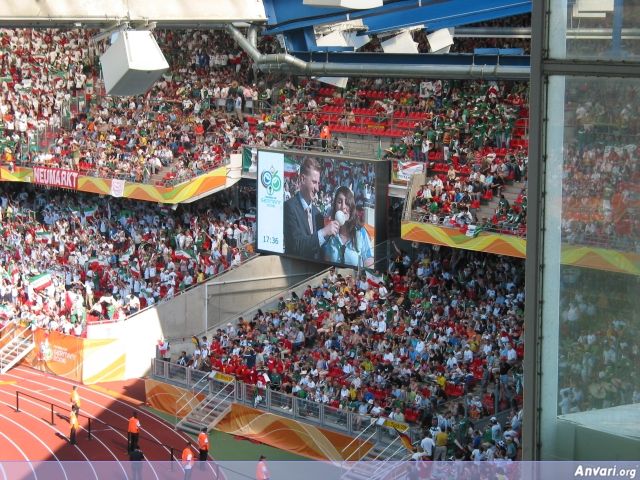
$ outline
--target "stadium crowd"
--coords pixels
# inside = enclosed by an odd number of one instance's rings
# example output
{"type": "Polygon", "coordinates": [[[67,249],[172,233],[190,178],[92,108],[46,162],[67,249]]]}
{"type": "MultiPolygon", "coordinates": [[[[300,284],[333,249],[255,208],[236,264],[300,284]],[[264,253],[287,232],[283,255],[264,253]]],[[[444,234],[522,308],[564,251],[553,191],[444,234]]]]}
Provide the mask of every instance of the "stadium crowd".
{"type": "MultiPolygon", "coordinates": [[[[448,162],[448,150],[461,152],[494,144],[499,148],[508,145],[526,99],[525,84],[439,81],[420,83],[408,80],[352,79],[344,92],[304,77],[277,81],[269,76],[258,78],[250,67],[249,59],[224,32],[158,30],[155,37],[169,58],[172,70],[145,96],[120,100],[102,96],[97,73],[97,55],[102,47],[90,43],[91,33],[85,30],[1,30],[2,34],[2,92],[0,107],[3,117],[3,161],[9,165],[21,161],[80,170],[94,176],[115,177],[137,182],[178,182],[222,164],[244,144],[278,147],[327,148],[340,152],[343,144],[334,134],[359,126],[358,134],[370,136],[382,135],[400,140],[390,148],[399,159],[403,150],[414,160],[426,160],[429,152],[443,151],[448,162]],[[44,150],[32,149],[24,159],[19,145],[33,143],[33,138],[46,127],[52,147],[44,150]],[[37,67],[38,59],[52,60],[51,67],[37,67]],[[74,102],[78,104],[67,124],[63,121],[74,102]],[[331,129],[325,137],[324,127],[331,129]]],[[[268,37],[260,41],[261,51],[277,51],[277,43],[268,37]]]]}
{"type": "Polygon", "coordinates": [[[518,412],[522,393],[522,379],[524,283],[522,261],[489,255],[427,248],[413,261],[401,250],[387,274],[363,274],[358,278],[343,276],[332,269],[321,285],[309,285],[300,297],[293,293],[273,307],[218,330],[212,338],[200,338],[192,355],[183,352],[177,362],[195,368],[225,372],[255,387],[257,403],[267,388],[373,418],[384,417],[421,426],[435,436],[438,430],[449,433],[454,453],[470,453],[465,447],[456,452],[454,438],[474,445],[476,433],[468,422],[493,415],[496,403],[501,410],[513,409],[512,433],[505,436],[504,429],[488,438],[484,448],[500,449],[507,436],[517,445],[520,425],[518,412]]]}
{"type": "Polygon", "coordinates": [[[470,224],[520,235],[526,235],[526,188],[512,205],[500,194],[505,185],[511,182],[526,182],[528,158],[527,126],[528,100],[522,84],[499,82],[467,82],[463,83],[427,82],[426,88],[430,100],[435,100],[436,111],[416,124],[412,135],[401,139],[399,143],[393,142],[385,155],[400,162],[425,161],[430,177],[417,193],[413,207],[420,220],[436,224],[465,228],[470,224]],[[499,199],[495,213],[491,218],[477,218],[476,214],[482,202],[490,202],[494,197],[499,199]]]}
{"type": "Polygon", "coordinates": [[[0,237],[0,320],[13,321],[81,335],[87,322],[107,320],[118,321],[148,306],[173,297],[181,291],[223,271],[238,265],[246,254],[251,252],[254,230],[252,217],[231,206],[229,194],[222,194],[175,210],[144,202],[101,198],[91,195],[3,185],[0,191],[0,213],[2,220],[2,233],[0,237]]]}
{"type": "Polygon", "coordinates": [[[567,242],[615,248],[623,250],[640,252],[640,245],[638,241],[640,229],[639,208],[640,190],[637,186],[640,175],[638,164],[640,125],[636,117],[640,107],[634,85],[608,85],[605,81],[592,85],[582,83],[569,85],[567,100],[572,107],[571,118],[575,125],[574,138],[568,139],[565,149],[563,168],[562,189],[563,202],[562,229],[563,240],[567,242]],[[596,88],[599,94],[606,95],[607,102],[600,102],[594,95],[596,88]]]}
{"type": "Polygon", "coordinates": [[[561,415],[636,403],[640,402],[640,376],[633,366],[640,362],[640,352],[635,344],[629,340],[637,337],[640,333],[637,322],[632,320],[637,313],[637,303],[635,299],[640,285],[636,276],[572,267],[563,267],[560,304],[560,324],[558,370],[559,385],[558,390],[558,410],[561,415]],[[600,287],[603,283],[609,286],[605,293],[600,287]]]}

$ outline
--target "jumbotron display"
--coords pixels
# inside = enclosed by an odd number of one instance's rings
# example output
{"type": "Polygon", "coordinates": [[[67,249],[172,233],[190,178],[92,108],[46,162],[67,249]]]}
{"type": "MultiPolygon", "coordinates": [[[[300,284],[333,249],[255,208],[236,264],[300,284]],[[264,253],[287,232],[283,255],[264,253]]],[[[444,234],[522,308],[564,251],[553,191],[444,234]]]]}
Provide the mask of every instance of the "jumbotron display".
{"type": "Polygon", "coordinates": [[[359,267],[372,267],[375,261],[376,223],[377,165],[373,162],[314,155],[294,154],[271,151],[258,151],[257,226],[258,250],[336,265],[359,267]]]}

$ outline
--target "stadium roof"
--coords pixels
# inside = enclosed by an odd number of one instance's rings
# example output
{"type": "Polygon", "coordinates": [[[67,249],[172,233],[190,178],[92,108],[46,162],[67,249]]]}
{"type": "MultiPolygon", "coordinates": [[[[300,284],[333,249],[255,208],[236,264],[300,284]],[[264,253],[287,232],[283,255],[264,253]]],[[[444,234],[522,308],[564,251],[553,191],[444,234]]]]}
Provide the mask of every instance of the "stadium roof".
{"type": "MultiPolygon", "coordinates": [[[[387,54],[370,54],[366,57],[333,56],[329,58],[308,57],[304,55],[321,52],[353,52],[369,41],[369,35],[405,37],[405,43],[412,43],[407,29],[446,32],[444,29],[531,12],[531,0],[484,0],[477,2],[466,0],[203,0],[150,2],[146,0],[4,0],[0,5],[0,26],[67,27],[102,28],[105,36],[115,29],[164,27],[185,28],[226,28],[256,26],[250,29],[247,37],[235,35],[236,39],[263,70],[283,64],[293,73],[338,76],[370,74],[381,76],[412,76],[439,75],[443,78],[528,78],[528,57],[508,60],[499,52],[492,58],[452,58],[448,62],[423,58],[418,63],[432,64],[431,68],[400,66],[397,58],[387,54]],[[254,48],[257,29],[269,34],[279,34],[288,54],[282,58],[263,55],[254,48]],[[382,4],[372,8],[348,8],[316,5],[334,5],[342,2],[361,7],[374,4],[382,4]],[[343,62],[353,63],[353,67],[344,67],[343,62]],[[345,34],[332,36],[326,33],[345,34]],[[471,70],[466,69],[470,60],[471,70]]],[[[411,45],[408,50],[398,49],[395,53],[411,53],[411,45]]]]}

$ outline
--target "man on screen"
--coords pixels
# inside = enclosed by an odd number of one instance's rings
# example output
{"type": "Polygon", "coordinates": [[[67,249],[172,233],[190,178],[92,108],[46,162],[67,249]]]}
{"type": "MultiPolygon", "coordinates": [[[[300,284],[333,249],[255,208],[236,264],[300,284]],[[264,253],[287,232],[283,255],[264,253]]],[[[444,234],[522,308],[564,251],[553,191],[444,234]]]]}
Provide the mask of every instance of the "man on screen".
{"type": "Polygon", "coordinates": [[[299,186],[299,191],[284,203],[284,243],[285,254],[312,259],[317,259],[321,247],[330,236],[338,234],[340,226],[336,220],[332,220],[325,225],[323,216],[314,204],[320,187],[320,166],[314,158],[306,157],[300,167],[299,186]]]}

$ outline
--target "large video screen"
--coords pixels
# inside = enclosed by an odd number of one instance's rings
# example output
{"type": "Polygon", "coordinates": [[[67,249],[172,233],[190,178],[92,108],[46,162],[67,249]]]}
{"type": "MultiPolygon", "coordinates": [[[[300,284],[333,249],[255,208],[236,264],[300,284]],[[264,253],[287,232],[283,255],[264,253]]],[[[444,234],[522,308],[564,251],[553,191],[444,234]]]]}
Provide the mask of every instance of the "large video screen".
{"type": "Polygon", "coordinates": [[[374,265],[376,212],[376,164],[371,162],[307,154],[294,154],[260,150],[258,154],[257,171],[257,222],[258,250],[342,266],[369,267],[374,265]]]}

